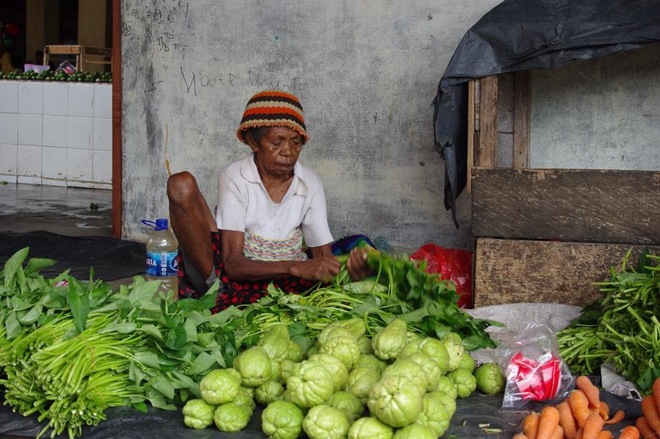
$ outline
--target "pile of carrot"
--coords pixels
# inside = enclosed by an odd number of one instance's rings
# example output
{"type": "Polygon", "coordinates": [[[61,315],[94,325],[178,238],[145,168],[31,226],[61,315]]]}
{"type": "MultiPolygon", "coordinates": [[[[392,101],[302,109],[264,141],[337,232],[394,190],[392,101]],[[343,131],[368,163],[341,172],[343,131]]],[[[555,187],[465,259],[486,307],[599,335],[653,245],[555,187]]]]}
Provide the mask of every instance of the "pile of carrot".
{"type": "Polygon", "coordinates": [[[636,427],[640,433],[640,437],[646,439],[656,439],[660,438],[660,376],[654,380],[651,393],[643,397],[641,404],[642,415],[636,421],[636,427]]]}
{"type": "MultiPolygon", "coordinates": [[[[532,411],[523,418],[522,431],[513,436],[514,439],[614,439],[612,432],[605,429],[605,425],[611,425],[622,421],[625,417],[624,410],[619,410],[611,416],[608,404],[600,399],[600,389],[587,376],[581,375],[576,378],[576,388],[570,392],[568,397],[557,405],[546,405],[540,412],[532,411]]],[[[650,406],[652,401],[655,412],[649,408],[644,412],[644,400],[642,404],[643,417],[650,428],[657,422],[656,427],[660,428],[660,377],[654,385],[655,396],[651,394],[645,405],[650,406]]],[[[640,428],[639,420],[636,426],[628,425],[621,430],[617,439],[660,439],[660,430],[649,430],[652,436],[647,436],[645,432],[640,428]]]]}

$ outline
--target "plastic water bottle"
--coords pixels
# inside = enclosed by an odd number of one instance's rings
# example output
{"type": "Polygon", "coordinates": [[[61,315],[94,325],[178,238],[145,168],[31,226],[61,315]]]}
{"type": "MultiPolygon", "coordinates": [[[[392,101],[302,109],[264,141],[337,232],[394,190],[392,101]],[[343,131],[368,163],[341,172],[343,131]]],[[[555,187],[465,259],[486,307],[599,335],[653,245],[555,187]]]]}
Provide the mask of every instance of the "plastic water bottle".
{"type": "Polygon", "coordinates": [[[141,220],[145,224],[154,227],[154,231],[150,234],[146,244],[146,276],[147,280],[161,280],[159,290],[166,293],[173,292],[173,297],[177,298],[178,286],[178,281],[177,277],[178,265],[177,259],[178,249],[178,242],[173,232],[168,226],[168,220],[160,218],[155,221],[141,220]]]}

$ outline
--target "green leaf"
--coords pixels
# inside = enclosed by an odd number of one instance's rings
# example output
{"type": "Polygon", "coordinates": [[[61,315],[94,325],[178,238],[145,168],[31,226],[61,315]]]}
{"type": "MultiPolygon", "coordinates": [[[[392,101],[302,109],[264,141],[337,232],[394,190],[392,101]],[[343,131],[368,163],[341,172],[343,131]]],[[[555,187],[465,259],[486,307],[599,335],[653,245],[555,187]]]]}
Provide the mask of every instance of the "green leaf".
{"type": "Polygon", "coordinates": [[[5,264],[4,273],[4,277],[5,285],[12,287],[15,285],[14,282],[17,277],[19,272],[23,272],[22,265],[26,258],[29,252],[29,247],[25,247],[17,252],[9,258],[5,264]]]}
{"type": "Polygon", "coordinates": [[[167,347],[174,350],[178,350],[182,349],[185,345],[187,340],[187,335],[184,326],[181,324],[177,324],[176,326],[167,332],[166,339],[165,343],[167,347]]]}
{"type": "Polygon", "coordinates": [[[160,364],[158,355],[155,351],[149,350],[141,350],[136,352],[135,351],[135,356],[136,360],[148,367],[158,370],[160,369],[160,364]]]}
{"type": "Polygon", "coordinates": [[[159,374],[152,379],[148,383],[151,387],[159,392],[165,396],[164,397],[172,401],[175,395],[175,390],[168,378],[161,374],[159,374]]]}
{"type": "Polygon", "coordinates": [[[29,325],[37,321],[42,314],[43,306],[38,302],[31,310],[20,318],[20,323],[23,325],[29,325]]]}
{"type": "Polygon", "coordinates": [[[69,286],[69,303],[71,308],[71,312],[75,326],[79,333],[82,333],[85,329],[88,315],[90,310],[89,303],[89,297],[76,290],[75,283],[70,281],[69,286]]]}
{"type": "Polygon", "coordinates": [[[200,374],[211,369],[211,367],[217,363],[213,355],[206,352],[202,352],[195,358],[190,367],[186,369],[186,373],[190,375],[195,375],[200,374]]]}

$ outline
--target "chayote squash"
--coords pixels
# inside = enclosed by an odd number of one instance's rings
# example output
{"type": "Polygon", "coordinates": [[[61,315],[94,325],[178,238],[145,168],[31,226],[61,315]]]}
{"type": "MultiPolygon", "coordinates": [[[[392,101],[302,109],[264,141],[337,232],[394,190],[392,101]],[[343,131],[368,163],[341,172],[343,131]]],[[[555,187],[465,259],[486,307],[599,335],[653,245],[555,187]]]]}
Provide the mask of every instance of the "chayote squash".
{"type": "Polygon", "coordinates": [[[424,392],[417,385],[411,385],[410,379],[393,375],[384,377],[375,384],[370,392],[367,404],[370,412],[382,422],[394,428],[399,428],[411,424],[416,421],[422,409],[424,392]]]}
{"type": "Polygon", "coordinates": [[[334,383],[330,371],[322,364],[315,361],[306,360],[297,364],[288,380],[286,384],[285,398],[289,400],[304,409],[325,403],[331,397],[334,392],[334,383]]]}
{"type": "Polygon", "coordinates": [[[261,417],[262,425],[262,430],[269,439],[297,439],[302,431],[302,424],[304,416],[303,411],[295,403],[284,401],[274,401],[267,405],[263,412],[261,417]]]}
{"type": "Polygon", "coordinates": [[[202,398],[208,403],[212,405],[217,405],[229,402],[233,400],[237,393],[241,384],[241,376],[239,372],[233,368],[217,369],[212,370],[205,375],[200,382],[199,387],[202,398]]]}
{"type": "Polygon", "coordinates": [[[362,417],[354,422],[349,429],[348,434],[348,439],[391,439],[394,433],[392,427],[389,426],[381,422],[378,418],[371,416],[367,417],[362,417]]]}
{"type": "Polygon", "coordinates": [[[342,439],[346,438],[350,427],[350,421],[343,411],[327,405],[322,404],[311,407],[303,420],[303,428],[309,439],[342,439]]]}
{"type": "Polygon", "coordinates": [[[382,360],[391,360],[397,358],[408,341],[408,336],[407,325],[404,320],[397,318],[390,322],[387,326],[376,333],[372,339],[372,347],[375,355],[382,360]]]}

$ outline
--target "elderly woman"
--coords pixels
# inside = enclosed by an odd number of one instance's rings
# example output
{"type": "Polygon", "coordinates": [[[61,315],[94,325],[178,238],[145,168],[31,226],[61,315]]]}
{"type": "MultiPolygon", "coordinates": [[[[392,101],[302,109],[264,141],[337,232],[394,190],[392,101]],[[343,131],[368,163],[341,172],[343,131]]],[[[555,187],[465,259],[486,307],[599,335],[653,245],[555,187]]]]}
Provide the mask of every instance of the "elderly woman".
{"type": "MultiPolygon", "coordinates": [[[[271,283],[287,292],[303,292],[320,282],[329,281],[339,273],[341,266],[331,249],[333,239],[328,226],[324,189],[318,175],[297,161],[308,138],[301,104],[297,97],[289,93],[272,90],[256,93],[247,103],[237,134],[238,139],[248,145],[251,151],[247,157],[224,168],[219,176],[219,201],[214,215],[203,197],[193,176],[188,171],[171,175],[167,185],[172,228],[179,242],[179,297],[201,297],[217,278],[221,283],[214,312],[229,306],[254,302],[265,294],[266,287],[271,283]]],[[[354,280],[369,275],[364,251],[355,248],[349,255],[347,269],[354,280]]]]}

